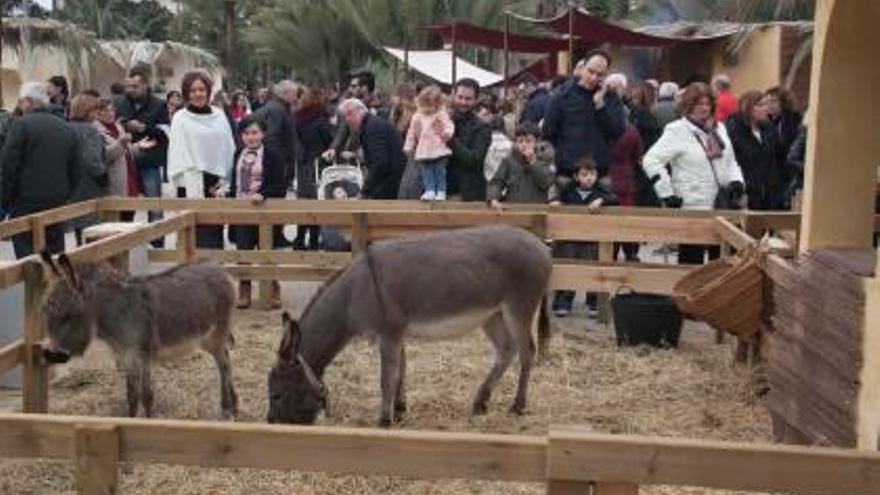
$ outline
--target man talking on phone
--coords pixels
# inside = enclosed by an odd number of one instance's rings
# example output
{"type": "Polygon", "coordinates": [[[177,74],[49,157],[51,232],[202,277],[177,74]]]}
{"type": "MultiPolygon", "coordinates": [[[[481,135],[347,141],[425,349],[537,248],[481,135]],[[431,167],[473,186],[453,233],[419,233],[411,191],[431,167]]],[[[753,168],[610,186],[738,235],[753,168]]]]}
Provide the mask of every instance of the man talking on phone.
{"type": "Polygon", "coordinates": [[[550,102],[543,124],[543,136],[555,146],[557,173],[560,177],[570,178],[575,171],[576,164],[585,157],[592,157],[597,164],[600,177],[606,176],[610,166],[610,148],[625,131],[626,122],[622,101],[614,91],[609,91],[605,80],[612,61],[609,54],[601,50],[594,50],[589,53],[579,65],[580,69],[572,80],[568,82],[550,102]]]}

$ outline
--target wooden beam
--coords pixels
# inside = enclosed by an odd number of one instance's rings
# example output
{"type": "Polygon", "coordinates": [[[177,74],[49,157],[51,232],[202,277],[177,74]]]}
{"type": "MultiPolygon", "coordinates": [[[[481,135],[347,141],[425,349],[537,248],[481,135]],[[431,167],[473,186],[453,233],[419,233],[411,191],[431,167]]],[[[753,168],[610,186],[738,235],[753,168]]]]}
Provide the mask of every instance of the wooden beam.
{"type": "Polygon", "coordinates": [[[582,481],[576,481],[556,480],[550,479],[547,483],[547,495],[591,495],[592,484],[590,482],[582,481]]]}
{"type": "MultiPolygon", "coordinates": [[[[613,291],[603,291],[598,296],[598,322],[608,325],[611,321],[611,316],[610,293],[613,291]]],[[[601,242],[598,247],[598,259],[600,263],[614,263],[614,242],[601,242]]]]}
{"type": "Polygon", "coordinates": [[[880,454],[836,449],[822,449],[787,446],[713,442],[697,440],[621,436],[589,433],[565,428],[551,428],[548,450],[548,476],[553,479],[577,481],[616,482],[624,481],[641,485],[669,485],[692,486],[732,490],[818,494],[837,493],[852,495],[875,494],[880,483],[880,454]]]}
{"type": "Polygon", "coordinates": [[[23,376],[23,411],[29,413],[48,413],[48,369],[42,358],[38,353],[36,344],[44,338],[44,327],[41,306],[47,285],[43,275],[42,265],[35,261],[28,263],[25,267],[25,292],[23,376]]]}
{"type": "Polygon", "coordinates": [[[755,244],[755,239],[750,236],[726,218],[718,217],[715,221],[715,230],[717,234],[725,243],[730,245],[739,250],[755,244]]]}
{"type": "Polygon", "coordinates": [[[653,217],[628,217],[601,215],[567,214],[549,214],[547,220],[547,237],[557,240],[607,242],[653,242],[695,244],[720,244],[720,239],[714,228],[714,219],[653,217]]]}
{"type": "Polygon", "coordinates": [[[864,361],[859,376],[860,387],[858,397],[856,425],[858,438],[857,443],[859,449],[873,451],[880,449],[880,356],[877,351],[880,347],[880,281],[879,274],[875,274],[874,278],[864,279],[865,299],[865,315],[862,327],[862,338],[861,355],[864,361]]]}
{"type": "Polygon", "coordinates": [[[145,244],[154,239],[183,230],[192,225],[195,219],[195,214],[188,212],[184,213],[151,223],[130,232],[123,233],[92,243],[88,244],[69,252],[68,255],[73,262],[93,262],[105,260],[115,255],[145,244]]]}
{"type": "Polygon", "coordinates": [[[638,485],[630,483],[602,482],[594,483],[592,495],[638,495],[639,491],[638,485]]]}
{"type": "Polygon", "coordinates": [[[78,486],[78,493],[82,495],[114,495],[118,493],[118,479],[120,444],[117,426],[113,424],[91,424],[87,425],[75,425],[74,430],[74,448],[75,470],[78,486]]]}
{"type": "Polygon", "coordinates": [[[369,218],[367,213],[358,212],[353,214],[353,218],[351,239],[352,255],[358,255],[364,253],[367,249],[370,237],[370,231],[369,218]]]}
{"type": "Polygon", "coordinates": [[[0,222],[0,239],[5,239],[17,234],[28,232],[31,230],[31,219],[28,217],[20,217],[18,218],[10,219],[0,222]]]}
{"type": "MultiPolygon", "coordinates": [[[[262,310],[272,310],[272,290],[274,279],[261,279],[259,282],[259,305],[262,310]]],[[[260,250],[264,251],[268,251],[272,250],[273,244],[273,229],[271,225],[261,223],[258,227],[258,242],[260,250]]]]}
{"type": "MultiPolygon", "coordinates": [[[[210,250],[195,250],[194,259],[207,260],[219,263],[279,264],[300,265],[307,265],[319,267],[329,267],[342,268],[351,262],[353,256],[347,252],[322,252],[266,250],[230,251],[210,250]]],[[[148,258],[149,262],[173,263],[178,261],[180,256],[177,250],[158,249],[148,250],[148,258]]]]}
{"type": "Polygon", "coordinates": [[[24,359],[24,339],[18,339],[0,348],[0,374],[1,374],[19,365],[24,359]]]}
{"type": "Polygon", "coordinates": [[[293,224],[316,225],[349,226],[353,223],[351,212],[337,211],[231,211],[196,212],[196,220],[199,225],[240,225],[259,224],[280,225],[293,224]]]}
{"type": "Polygon", "coordinates": [[[253,265],[225,265],[224,267],[229,275],[236,279],[245,280],[276,280],[306,282],[323,282],[342,268],[328,267],[321,267],[298,265],[265,265],[261,266],[253,265]]]}
{"type": "Polygon", "coordinates": [[[37,257],[33,256],[6,265],[0,266],[0,289],[4,289],[20,283],[24,280],[24,266],[31,261],[36,261],[37,257]]]}
{"type": "Polygon", "coordinates": [[[17,234],[27,232],[32,230],[32,225],[35,218],[41,218],[43,225],[48,226],[67,221],[97,212],[98,205],[97,201],[92,200],[64,206],[38,213],[12,219],[0,223],[0,238],[5,238],[17,234]]]}
{"type": "Polygon", "coordinates": [[[623,264],[619,265],[596,263],[575,263],[568,261],[554,263],[549,287],[554,290],[583,290],[599,292],[613,293],[621,286],[628,286],[637,291],[667,294],[671,294],[673,287],[693,267],[682,267],[674,265],[647,265],[635,264],[629,265],[623,264]]]}

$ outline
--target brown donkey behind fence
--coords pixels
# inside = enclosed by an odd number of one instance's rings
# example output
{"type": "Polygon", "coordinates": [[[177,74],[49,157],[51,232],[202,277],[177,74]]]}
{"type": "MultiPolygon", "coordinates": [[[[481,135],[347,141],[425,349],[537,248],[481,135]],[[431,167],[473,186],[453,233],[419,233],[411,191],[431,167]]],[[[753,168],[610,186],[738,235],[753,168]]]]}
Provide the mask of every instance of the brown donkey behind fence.
{"type": "Polygon", "coordinates": [[[114,353],[118,368],[125,373],[129,416],[137,416],[139,404],[143,405],[145,417],[153,415],[153,395],[150,370],[153,361],[200,347],[213,356],[219,371],[221,405],[224,418],[233,418],[237,413],[237,400],[228,348],[233,344],[230,323],[235,294],[232,282],[220,266],[207,263],[184,264],[155,275],[131,277],[116,270],[108,263],[85,263],[74,266],[63,253],[56,264],[48,253],[42,253],[42,259],[54,275],[55,281],[46,296],[42,309],[46,319],[48,337],[42,344],[45,357],[50,362],[65,362],[72,356],[82,356],[94,336],[107,343],[114,353]]]}

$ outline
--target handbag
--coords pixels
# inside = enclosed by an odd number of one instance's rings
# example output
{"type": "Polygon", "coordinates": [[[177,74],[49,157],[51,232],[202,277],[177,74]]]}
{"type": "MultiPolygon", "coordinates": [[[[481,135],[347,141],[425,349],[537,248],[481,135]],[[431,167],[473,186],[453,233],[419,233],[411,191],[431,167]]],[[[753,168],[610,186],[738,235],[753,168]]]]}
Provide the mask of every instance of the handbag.
{"type": "Polygon", "coordinates": [[[708,151],[699,136],[694,131],[693,135],[703,150],[709,167],[712,172],[718,191],[713,203],[714,210],[737,210],[742,209],[740,202],[734,197],[733,188],[728,185],[726,186],[721,184],[711,158],[709,156],[708,151]]]}

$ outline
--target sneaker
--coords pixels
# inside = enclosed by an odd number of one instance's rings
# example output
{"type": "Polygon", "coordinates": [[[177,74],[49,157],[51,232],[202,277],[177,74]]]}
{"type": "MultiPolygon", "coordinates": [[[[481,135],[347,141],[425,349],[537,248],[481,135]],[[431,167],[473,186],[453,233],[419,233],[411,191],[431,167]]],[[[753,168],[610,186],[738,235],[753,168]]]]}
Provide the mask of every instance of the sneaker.
{"type": "Polygon", "coordinates": [[[570,316],[571,312],[571,310],[566,308],[558,308],[554,310],[554,315],[557,317],[562,318],[570,316]]]}
{"type": "Polygon", "coordinates": [[[420,197],[421,201],[431,201],[435,200],[435,195],[434,191],[427,190],[420,197]]]}
{"type": "Polygon", "coordinates": [[[446,201],[447,199],[447,195],[445,191],[438,191],[435,196],[434,200],[439,201],[446,201]]]}

